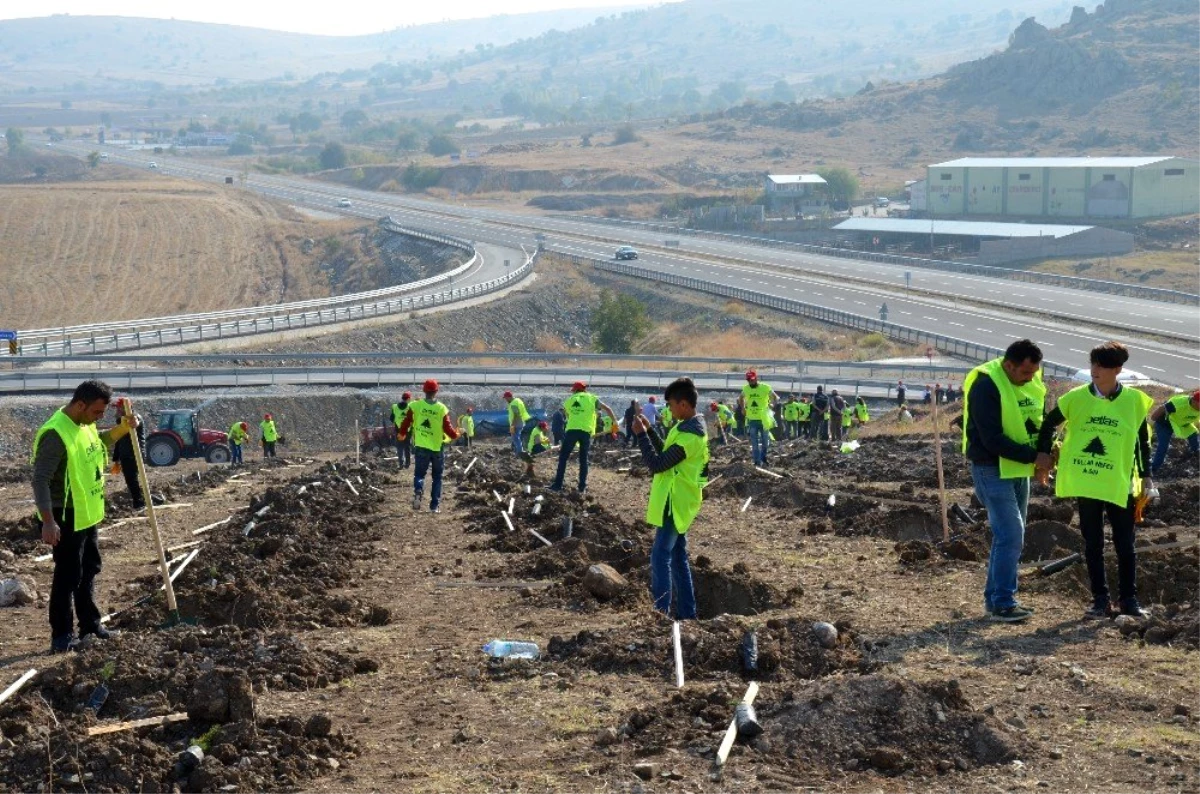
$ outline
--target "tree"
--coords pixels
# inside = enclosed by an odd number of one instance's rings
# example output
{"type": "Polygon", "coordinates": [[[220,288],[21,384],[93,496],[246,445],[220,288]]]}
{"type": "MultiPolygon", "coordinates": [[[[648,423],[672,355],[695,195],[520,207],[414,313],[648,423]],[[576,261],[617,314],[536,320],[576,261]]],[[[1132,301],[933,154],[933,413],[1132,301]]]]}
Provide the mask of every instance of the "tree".
{"type": "Polygon", "coordinates": [[[632,124],[627,123],[617,127],[614,137],[613,145],[621,145],[638,141],[639,139],[632,124]]]}
{"type": "Polygon", "coordinates": [[[404,151],[414,151],[420,148],[420,136],[418,132],[414,130],[405,130],[398,134],[397,138],[396,149],[404,151]]]}
{"type": "Polygon", "coordinates": [[[341,118],[341,126],[349,130],[352,130],[367,124],[369,120],[368,116],[365,111],[356,108],[345,111],[341,118]]]}
{"type": "Polygon", "coordinates": [[[16,156],[22,153],[24,149],[24,136],[23,131],[18,128],[13,127],[9,127],[6,132],[6,141],[9,156],[16,156]]]}
{"type": "Polygon", "coordinates": [[[826,180],[826,193],[830,200],[848,203],[852,201],[857,197],[859,190],[859,184],[857,179],[846,167],[835,167],[818,170],[818,174],[826,180]]]}
{"type": "Polygon", "coordinates": [[[426,147],[426,151],[435,156],[442,156],[460,153],[460,148],[456,142],[449,136],[442,134],[432,136],[426,147]]]}
{"type": "Polygon", "coordinates": [[[90,168],[97,168],[101,160],[99,151],[91,151],[87,156],[87,162],[90,168]]]}
{"type": "Polygon", "coordinates": [[[344,168],[347,163],[347,156],[345,148],[341,143],[335,142],[328,142],[319,154],[319,161],[322,168],[327,170],[344,168]]]}
{"type": "Polygon", "coordinates": [[[602,292],[598,306],[591,313],[589,325],[593,338],[593,345],[599,352],[613,354],[626,354],[631,352],[633,344],[647,334],[651,327],[645,304],[630,295],[615,295],[607,290],[602,292]]]}

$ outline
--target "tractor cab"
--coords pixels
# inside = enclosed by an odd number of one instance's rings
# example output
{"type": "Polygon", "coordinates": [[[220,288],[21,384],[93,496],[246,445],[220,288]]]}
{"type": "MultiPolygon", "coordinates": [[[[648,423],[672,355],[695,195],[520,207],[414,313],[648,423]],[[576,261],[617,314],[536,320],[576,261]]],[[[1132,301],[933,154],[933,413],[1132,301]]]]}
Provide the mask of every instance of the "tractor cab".
{"type": "Polygon", "coordinates": [[[210,463],[228,463],[231,456],[226,432],[201,428],[196,423],[196,411],[189,409],[174,409],[159,411],[157,427],[146,439],[146,459],[152,466],[174,466],[180,458],[203,458],[210,463]]]}
{"type": "Polygon", "coordinates": [[[158,431],[166,431],[173,432],[180,440],[183,447],[192,447],[196,442],[195,412],[183,410],[175,411],[163,411],[159,415],[158,431]]]}

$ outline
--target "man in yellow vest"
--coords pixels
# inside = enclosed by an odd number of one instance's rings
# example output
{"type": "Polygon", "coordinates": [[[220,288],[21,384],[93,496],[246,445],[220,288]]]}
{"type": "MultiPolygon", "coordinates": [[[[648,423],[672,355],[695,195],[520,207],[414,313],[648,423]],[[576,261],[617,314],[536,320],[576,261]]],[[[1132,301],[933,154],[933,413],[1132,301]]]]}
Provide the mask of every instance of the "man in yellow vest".
{"type": "Polygon", "coordinates": [[[414,487],[413,510],[421,510],[424,482],[427,473],[432,465],[432,479],[430,503],[430,512],[440,513],[440,505],[444,464],[444,439],[448,438],[452,441],[458,437],[458,432],[449,421],[449,409],[436,398],[440,386],[435,379],[428,379],[423,383],[424,400],[410,402],[399,432],[401,438],[407,438],[411,429],[414,452],[414,487]]]}
{"type": "Polygon", "coordinates": [[[854,407],[854,417],[859,427],[865,426],[869,421],[869,411],[864,399],[862,396],[857,396],[854,407]]]}
{"type": "Polygon", "coordinates": [[[586,383],[577,380],[572,387],[572,394],[564,401],[563,406],[567,418],[566,429],[563,442],[559,452],[558,464],[555,478],[548,489],[552,491],[561,491],[564,486],[567,463],[573,450],[578,445],[580,452],[578,490],[581,494],[586,492],[589,469],[589,455],[592,438],[595,433],[597,421],[597,409],[603,412],[613,421],[615,430],[615,415],[611,408],[599,400],[595,395],[588,392],[586,383]]]}
{"type": "MultiPolygon", "coordinates": [[[[1107,513],[1117,556],[1119,612],[1141,618],[1151,617],[1137,602],[1134,506],[1139,495],[1151,489],[1148,415],[1154,403],[1153,398],[1137,389],[1120,385],[1117,379],[1129,357],[1128,349],[1114,340],[1092,348],[1089,356],[1092,382],[1064,394],[1042,424],[1038,440],[1038,451],[1051,454],[1055,427],[1066,422],[1066,434],[1059,453],[1056,496],[1076,498],[1081,533],[1085,544],[1084,554],[1094,603],[1084,616],[1093,619],[1108,618],[1111,608],[1104,562],[1104,517],[1107,513]]],[[[1037,471],[1044,483],[1049,476],[1048,468],[1037,471]]]]}
{"type": "Polygon", "coordinates": [[[520,398],[516,398],[511,391],[507,391],[502,395],[508,406],[508,420],[513,454],[519,457],[523,452],[523,442],[524,434],[533,428],[536,422],[531,416],[524,403],[520,398]]]}
{"type": "Polygon", "coordinates": [[[460,415],[458,419],[458,424],[460,432],[460,436],[463,440],[463,444],[467,449],[472,446],[475,433],[475,423],[473,415],[473,406],[468,406],[464,414],[460,415]]]}
{"type": "Polygon", "coordinates": [[[808,439],[812,437],[812,406],[807,396],[801,396],[797,409],[798,425],[799,430],[797,438],[802,437],[808,439]]]}
{"type": "Polygon", "coordinates": [[[100,622],[101,614],[94,598],[94,579],[102,568],[96,528],[105,518],[105,473],[110,448],[136,426],[137,420],[122,416],[120,424],[100,434],[94,425],[104,414],[112,397],[112,389],[103,382],[90,380],[79,384],[67,405],[57,410],[35,435],[32,451],[32,483],[34,502],[41,525],[41,540],[53,549],[54,568],[49,605],[49,618],[52,638],[51,653],[64,653],[74,648],[73,617],[77,618],[80,637],[92,635],[107,640],[112,635],[100,622]]]}
{"type": "Polygon", "coordinates": [[[687,547],[687,533],[702,506],[704,485],[707,481],[709,457],[706,428],[703,416],[697,413],[698,393],[691,378],[680,378],[671,383],[664,392],[666,408],[676,420],[665,440],[659,438],[645,418],[639,415],[634,425],[643,459],[653,476],[646,515],[646,521],[657,529],[651,553],[651,593],[655,609],[670,616],[673,590],[677,595],[676,616],[681,620],[697,618],[695,597],[687,547]]]}
{"type": "Polygon", "coordinates": [[[715,414],[717,429],[717,433],[716,437],[721,444],[729,444],[729,436],[732,434],[732,425],[735,420],[733,412],[728,406],[723,403],[713,401],[710,405],[710,413],[715,414]]]}
{"type": "Polygon", "coordinates": [[[985,608],[991,620],[1012,623],[1028,620],[1033,611],[1016,602],[1018,562],[1022,551],[1028,504],[1030,479],[1037,463],[1045,469],[1050,465],[1049,456],[1037,453],[1036,442],[1043,419],[1046,389],[1041,374],[1042,351],[1031,340],[1014,341],[1006,350],[1004,356],[974,368],[964,381],[963,450],[970,461],[975,492],[987,511],[993,535],[984,594],[985,608]]]}
{"type": "Polygon", "coordinates": [[[405,469],[411,467],[412,455],[412,444],[410,438],[400,439],[399,430],[408,411],[408,407],[412,396],[410,391],[404,391],[400,401],[392,405],[392,420],[394,427],[395,444],[397,452],[398,468],[405,469]]]}
{"type": "Polygon", "coordinates": [[[271,413],[266,413],[262,422],[260,422],[261,440],[264,460],[266,457],[276,458],[275,445],[279,438],[277,428],[271,413]]]}
{"type": "Polygon", "coordinates": [[[1185,440],[1192,455],[1200,454],[1200,432],[1196,426],[1200,417],[1200,389],[1189,394],[1175,395],[1153,410],[1149,418],[1155,423],[1156,446],[1151,466],[1151,473],[1157,475],[1165,462],[1172,438],[1176,436],[1185,440]]]}
{"type": "Polygon", "coordinates": [[[746,384],[741,389],[741,401],[744,406],[746,419],[746,429],[751,443],[752,463],[765,468],[769,445],[769,431],[767,416],[772,410],[773,399],[776,395],[769,384],[759,382],[756,371],[750,370],[745,373],[746,384]]]}
{"type": "Polygon", "coordinates": [[[782,413],[784,432],[784,437],[789,440],[799,438],[800,432],[800,426],[799,422],[800,412],[800,404],[796,395],[792,394],[784,405],[782,413]]]}
{"type": "Polygon", "coordinates": [[[231,425],[228,437],[231,454],[231,466],[243,465],[244,461],[243,454],[243,445],[248,437],[248,424],[245,422],[235,422],[231,425]]]}

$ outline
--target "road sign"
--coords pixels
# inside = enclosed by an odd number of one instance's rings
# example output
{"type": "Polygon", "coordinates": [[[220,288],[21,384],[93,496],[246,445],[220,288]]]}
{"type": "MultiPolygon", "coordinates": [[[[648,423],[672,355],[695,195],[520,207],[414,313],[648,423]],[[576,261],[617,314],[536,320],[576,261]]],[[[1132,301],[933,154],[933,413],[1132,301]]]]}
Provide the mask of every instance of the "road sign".
{"type": "Polygon", "coordinates": [[[0,341],[10,341],[18,339],[18,332],[15,330],[0,330],[0,341]]]}

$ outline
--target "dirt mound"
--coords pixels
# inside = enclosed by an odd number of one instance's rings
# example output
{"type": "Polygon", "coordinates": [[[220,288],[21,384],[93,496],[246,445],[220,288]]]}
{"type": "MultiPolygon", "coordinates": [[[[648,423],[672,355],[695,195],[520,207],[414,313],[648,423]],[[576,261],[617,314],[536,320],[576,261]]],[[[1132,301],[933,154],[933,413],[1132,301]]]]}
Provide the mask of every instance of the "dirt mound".
{"type": "Polygon", "coordinates": [[[1194,471],[1189,482],[1185,480],[1166,483],[1160,487],[1161,498],[1147,506],[1145,517],[1149,520],[1160,521],[1169,526],[1195,527],[1198,511],[1200,511],[1200,484],[1194,471]]]}
{"type": "Polygon", "coordinates": [[[322,715],[256,718],[255,695],[270,690],[302,691],[336,682],[378,668],[374,660],[309,649],[294,637],[224,627],[213,632],[187,628],[141,634],[124,634],[102,643],[95,642],[63,663],[42,673],[35,687],[27,688],[0,710],[0,721],[6,741],[0,743],[0,780],[10,790],[36,790],[52,780],[53,789],[213,791],[226,786],[263,791],[295,790],[303,782],[341,767],[357,750],[352,740],[322,715]],[[67,750],[76,746],[90,725],[188,712],[188,721],[88,738],[86,752],[69,751],[73,764],[46,753],[47,745],[67,750]],[[179,766],[177,759],[192,743],[202,746],[204,758],[192,768],[179,766]],[[109,690],[106,698],[94,698],[101,684],[109,690]]]}
{"type": "MultiPolygon", "coordinates": [[[[1137,579],[1139,599],[1145,604],[1169,605],[1200,604],[1200,547],[1154,551],[1152,546],[1139,546],[1137,561],[1137,579]]],[[[1090,587],[1085,564],[1077,564],[1063,572],[1043,579],[1034,579],[1021,586],[1035,592],[1050,590],[1075,594],[1079,597],[1081,604],[1090,600],[1090,587]]],[[[1110,557],[1106,561],[1106,571],[1110,592],[1115,595],[1118,591],[1116,561],[1110,557]]]]}
{"type": "Polygon", "coordinates": [[[924,776],[956,769],[963,770],[1011,761],[1020,754],[1020,746],[1010,739],[998,721],[973,711],[955,680],[933,684],[916,684],[883,676],[872,675],[855,678],[817,681],[774,701],[762,698],[756,708],[773,752],[785,766],[822,767],[851,771],[871,770],[888,775],[913,774],[924,776]]]}
{"type": "Polygon", "coordinates": [[[17,555],[31,555],[43,553],[46,548],[41,542],[40,525],[36,518],[32,515],[32,505],[31,514],[18,520],[4,522],[0,522],[0,549],[6,549],[17,555]]]}
{"type": "Polygon", "coordinates": [[[1042,520],[1027,523],[1024,539],[1024,545],[1021,558],[1021,562],[1038,562],[1046,560],[1058,559],[1083,550],[1083,540],[1079,531],[1058,521],[1042,520]]]}

